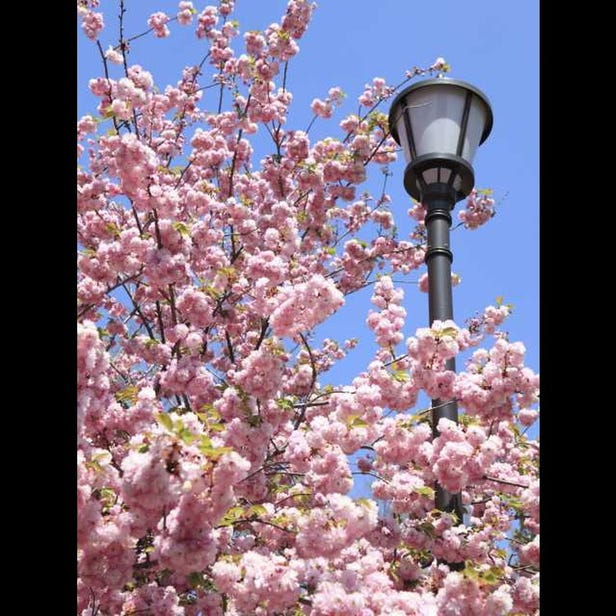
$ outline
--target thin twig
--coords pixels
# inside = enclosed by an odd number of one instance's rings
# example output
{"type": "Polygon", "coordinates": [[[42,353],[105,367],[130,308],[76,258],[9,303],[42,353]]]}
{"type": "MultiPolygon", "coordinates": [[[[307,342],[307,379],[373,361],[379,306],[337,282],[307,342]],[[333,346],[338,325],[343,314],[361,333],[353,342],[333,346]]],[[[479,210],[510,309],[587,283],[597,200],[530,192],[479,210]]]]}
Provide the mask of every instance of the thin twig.
{"type": "Polygon", "coordinates": [[[525,489],[529,487],[528,485],[525,485],[514,482],[512,482],[491,477],[484,475],[483,478],[485,480],[491,481],[507,485],[510,485],[516,487],[525,488],[525,489]]]}
{"type": "Polygon", "coordinates": [[[229,355],[229,358],[233,365],[234,364],[236,363],[234,352],[234,351],[228,330],[226,328],[225,330],[225,338],[229,355]]]}
{"type": "MultiPolygon", "coordinates": [[[[310,361],[312,373],[312,378],[307,396],[309,396],[312,392],[317,379],[317,371],[313,354],[311,349],[304,335],[300,331],[299,335],[308,353],[310,361]]],[[[304,404],[294,424],[294,429],[297,429],[304,419],[307,407],[304,404]]]]}
{"type": "Polygon", "coordinates": [[[130,299],[132,304],[135,311],[141,319],[143,325],[146,329],[150,338],[157,341],[157,339],[149,322],[146,318],[142,312],[140,307],[134,299],[129,290],[125,284],[123,284],[122,287],[130,299]]]}
{"type": "MultiPolygon", "coordinates": [[[[104,71],[107,82],[109,89],[108,95],[111,102],[111,87],[108,68],[107,60],[104,54],[101,43],[97,39],[97,47],[99,51],[103,63],[104,71]]],[[[114,114],[111,117],[115,129],[117,134],[119,134],[119,126],[116,118],[114,114]]]]}

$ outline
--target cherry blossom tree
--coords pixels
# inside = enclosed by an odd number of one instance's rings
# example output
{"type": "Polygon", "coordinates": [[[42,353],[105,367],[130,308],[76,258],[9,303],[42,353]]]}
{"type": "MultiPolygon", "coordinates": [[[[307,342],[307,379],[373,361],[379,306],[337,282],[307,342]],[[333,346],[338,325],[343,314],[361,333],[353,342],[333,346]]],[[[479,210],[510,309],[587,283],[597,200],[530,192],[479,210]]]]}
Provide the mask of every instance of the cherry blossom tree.
{"type": "MultiPolygon", "coordinates": [[[[538,376],[524,364],[524,344],[510,341],[501,326],[512,310],[500,301],[462,324],[447,320],[408,333],[400,280],[411,274],[426,287],[424,210],[420,204],[392,204],[385,187],[375,195],[365,190],[369,172],[385,178],[398,152],[387,125],[387,100],[412,78],[449,69],[441,57],[431,66],[409,69],[396,86],[374,77],[359,98],[359,111],[332,119],[348,102],[337,86],[310,104],[316,123],[330,123],[331,138],[318,139],[287,124],[292,97],[286,80],[315,6],[306,0],[289,0],[286,12],[263,31],[242,31],[231,0],[200,8],[181,0],[175,13],[144,13],[142,31],[126,32],[124,1],[80,0],[77,5],[82,30],[100,59],[100,72],[86,84],[99,106],[78,120],[78,615],[137,615],[465,615],[498,616],[538,613],[539,515],[538,442],[525,434],[538,417],[538,376]],[[327,371],[353,351],[356,341],[319,337],[319,327],[344,306],[350,294],[370,286],[373,306],[363,316],[378,349],[350,383],[329,383],[327,371]],[[131,54],[144,36],[164,38],[171,34],[202,39],[204,56],[190,59],[175,84],[154,84],[155,67],[133,64],[131,54]],[[428,411],[417,404],[419,394],[458,401],[460,424],[441,419],[434,439],[428,411]],[[463,520],[434,508],[434,482],[462,495],[467,514],[463,520]],[[372,477],[372,493],[361,499],[349,496],[357,473],[372,477]],[[445,370],[445,360],[462,353],[468,358],[458,375],[445,370]],[[268,139],[270,154],[258,158],[254,153],[257,139],[268,139]],[[387,514],[378,514],[377,500],[388,503],[387,514]]],[[[474,229],[491,219],[495,205],[488,193],[475,190],[459,213],[461,228],[474,229]]]]}

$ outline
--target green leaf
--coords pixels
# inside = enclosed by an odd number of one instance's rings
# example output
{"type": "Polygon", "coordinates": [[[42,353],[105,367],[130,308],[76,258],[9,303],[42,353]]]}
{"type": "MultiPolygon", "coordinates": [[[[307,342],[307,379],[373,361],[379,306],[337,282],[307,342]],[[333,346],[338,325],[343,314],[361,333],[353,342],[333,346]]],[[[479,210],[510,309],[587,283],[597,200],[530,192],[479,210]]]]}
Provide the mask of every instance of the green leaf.
{"type": "Polygon", "coordinates": [[[416,487],[412,490],[419,494],[427,497],[431,499],[433,499],[435,495],[435,493],[434,489],[428,486],[424,486],[422,487],[416,487]]]}
{"type": "Polygon", "coordinates": [[[185,427],[181,428],[178,432],[178,437],[185,443],[189,445],[198,437],[185,427]]]}
{"type": "Polygon", "coordinates": [[[252,427],[258,427],[262,425],[263,421],[263,419],[258,415],[249,415],[246,420],[248,424],[252,427]]]}
{"type": "Polygon", "coordinates": [[[250,506],[247,512],[248,515],[257,516],[262,516],[267,515],[268,511],[267,508],[262,505],[258,504],[257,504],[250,506]]]}
{"type": "Polygon", "coordinates": [[[96,461],[86,461],[85,463],[85,467],[89,470],[91,470],[97,472],[103,472],[103,469],[101,465],[96,461]]]}
{"type": "Polygon", "coordinates": [[[220,299],[223,295],[223,293],[219,291],[214,287],[210,285],[204,285],[206,286],[202,286],[199,290],[203,292],[209,296],[213,299],[216,300],[220,299]]]}
{"type": "Polygon", "coordinates": [[[440,330],[437,330],[437,334],[441,337],[448,336],[454,338],[456,337],[458,332],[456,328],[452,327],[448,327],[440,330]]]}
{"type": "Polygon", "coordinates": [[[459,423],[460,423],[465,426],[477,425],[481,424],[480,423],[479,419],[473,416],[464,413],[459,416],[459,423]]]}
{"type": "Polygon", "coordinates": [[[286,410],[293,410],[294,406],[294,401],[288,398],[281,398],[276,400],[276,405],[280,408],[286,410]]]}
{"type": "Polygon", "coordinates": [[[418,528],[421,530],[431,538],[435,538],[436,536],[435,528],[433,524],[427,521],[421,523],[418,528]]]}
{"type": "Polygon", "coordinates": [[[283,514],[279,514],[279,515],[272,517],[269,521],[273,523],[279,525],[277,526],[287,527],[292,521],[289,517],[283,514]]]}
{"type": "Polygon", "coordinates": [[[190,235],[190,231],[187,225],[184,223],[180,221],[176,221],[172,223],[172,227],[181,235],[184,236],[188,236],[190,235]]]}
{"type": "Polygon", "coordinates": [[[496,303],[497,307],[499,307],[503,304],[503,300],[504,300],[503,296],[500,295],[496,297],[496,303]]]}
{"type": "Polygon", "coordinates": [[[204,435],[202,435],[200,439],[199,448],[203,453],[212,449],[212,444],[210,438],[204,435]]]}
{"type": "Polygon", "coordinates": [[[471,580],[475,581],[479,581],[479,572],[476,570],[471,561],[466,561],[464,570],[462,572],[463,576],[471,580]]]}
{"type": "Polygon", "coordinates": [[[136,402],[139,389],[137,386],[132,385],[128,385],[114,394],[115,399],[119,402],[128,402],[133,404],[136,402]]]}
{"type": "Polygon", "coordinates": [[[205,586],[205,579],[203,573],[198,571],[196,571],[189,574],[187,578],[189,585],[193,588],[197,588],[205,586]]]}
{"type": "Polygon", "coordinates": [[[173,430],[173,422],[171,418],[167,413],[161,412],[163,413],[158,413],[156,416],[157,421],[164,427],[168,430],[171,431],[173,430]]]}
{"type": "Polygon", "coordinates": [[[503,577],[504,573],[503,568],[493,566],[489,569],[481,573],[480,575],[483,582],[489,585],[494,585],[500,583],[503,577]]]}
{"type": "Polygon", "coordinates": [[[115,504],[117,500],[117,496],[115,492],[112,488],[108,487],[103,487],[95,492],[103,508],[103,511],[108,511],[115,504]]]}
{"type": "Polygon", "coordinates": [[[107,231],[116,237],[120,237],[120,230],[117,224],[112,222],[110,222],[105,225],[106,232],[107,231]]]}
{"type": "Polygon", "coordinates": [[[202,435],[200,439],[200,442],[198,447],[202,454],[208,458],[212,460],[216,460],[223,455],[231,452],[235,450],[231,447],[214,447],[208,436],[202,435]]]}
{"type": "Polygon", "coordinates": [[[410,376],[406,370],[394,370],[393,372],[392,370],[392,375],[395,380],[402,383],[408,382],[410,380],[410,376]]]}
{"type": "Polygon", "coordinates": [[[232,278],[236,276],[237,270],[232,266],[225,266],[218,269],[217,273],[224,276],[228,278],[232,278]]]}
{"type": "Polygon", "coordinates": [[[363,419],[359,417],[355,417],[351,422],[346,425],[351,428],[367,427],[370,424],[363,419]]]}
{"type": "Polygon", "coordinates": [[[219,525],[226,526],[232,525],[234,523],[245,516],[245,511],[241,506],[236,506],[229,509],[222,519],[219,525]]]}

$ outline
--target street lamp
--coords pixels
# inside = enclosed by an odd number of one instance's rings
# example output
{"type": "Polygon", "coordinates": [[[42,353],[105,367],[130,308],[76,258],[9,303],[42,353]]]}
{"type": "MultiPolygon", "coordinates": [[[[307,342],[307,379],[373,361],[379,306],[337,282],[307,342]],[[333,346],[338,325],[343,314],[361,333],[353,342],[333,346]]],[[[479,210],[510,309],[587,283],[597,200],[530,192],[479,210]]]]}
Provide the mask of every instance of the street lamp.
{"type": "MultiPolygon", "coordinates": [[[[458,201],[468,196],[474,185],[474,172],[471,164],[477,147],[486,140],[492,128],[493,118],[490,103],[482,92],[468,83],[440,76],[416,83],[399,93],[390,107],[389,125],[392,136],[403,149],[407,164],[404,176],[404,187],[411,196],[426,207],[427,249],[425,259],[428,268],[430,325],[436,320],[453,319],[451,276],[451,264],[453,257],[450,247],[449,231],[452,220],[450,212],[458,201]]],[[[435,507],[441,511],[455,512],[461,523],[464,513],[460,494],[453,494],[436,484],[435,507]]],[[[434,436],[439,435],[436,426],[443,416],[457,423],[457,402],[434,399],[432,403],[432,423],[434,436]]],[[[446,368],[455,372],[455,359],[446,361],[446,368]]]]}

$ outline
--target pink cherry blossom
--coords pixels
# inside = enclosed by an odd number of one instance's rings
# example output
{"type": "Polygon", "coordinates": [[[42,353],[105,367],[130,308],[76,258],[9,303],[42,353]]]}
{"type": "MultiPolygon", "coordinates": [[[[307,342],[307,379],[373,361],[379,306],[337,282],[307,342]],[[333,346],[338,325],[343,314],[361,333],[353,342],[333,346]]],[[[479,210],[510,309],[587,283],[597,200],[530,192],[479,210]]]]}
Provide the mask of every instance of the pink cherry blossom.
{"type": "Polygon", "coordinates": [[[474,189],[467,198],[465,209],[460,210],[458,214],[459,219],[463,222],[466,228],[471,229],[475,229],[482,225],[495,215],[494,205],[494,201],[487,192],[474,189]]]}
{"type": "Polygon", "coordinates": [[[159,38],[164,38],[170,35],[170,31],[166,24],[168,23],[169,17],[165,13],[161,12],[156,12],[151,15],[148,20],[148,26],[154,29],[155,35],[159,38]]]}
{"type": "Polygon", "coordinates": [[[326,119],[330,118],[332,115],[332,107],[330,102],[315,98],[311,104],[311,108],[314,114],[319,117],[326,119]]]}
{"type": "Polygon", "coordinates": [[[82,20],[82,28],[86,35],[91,40],[97,40],[98,36],[104,27],[104,21],[102,13],[92,11],[80,6],[79,10],[82,20]]]}
{"type": "Polygon", "coordinates": [[[188,25],[192,22],[193,14],[196,12],[193,6],[193,2],[183,0],[179,2],[178,9],[177,18],[178,22],[182,25],[188,25]]]}
{"type": "Polygon", "coordinates": [[[270,322],[275,334],[279,336],[293,336],[300,332],[309,330],[336,311],[344,302],[343,295],[332,282],[319,275],[315,275],[307,282],[292,285],[285,285],[280,288],[277,298],[277,305],[271,315],[270,322]]]}
{"type": "Polygon", "coordinates": [[[105,57],[114,64],[122,64],[123,60],[122,54],[111,46],[105,51],[105,57]]]}

